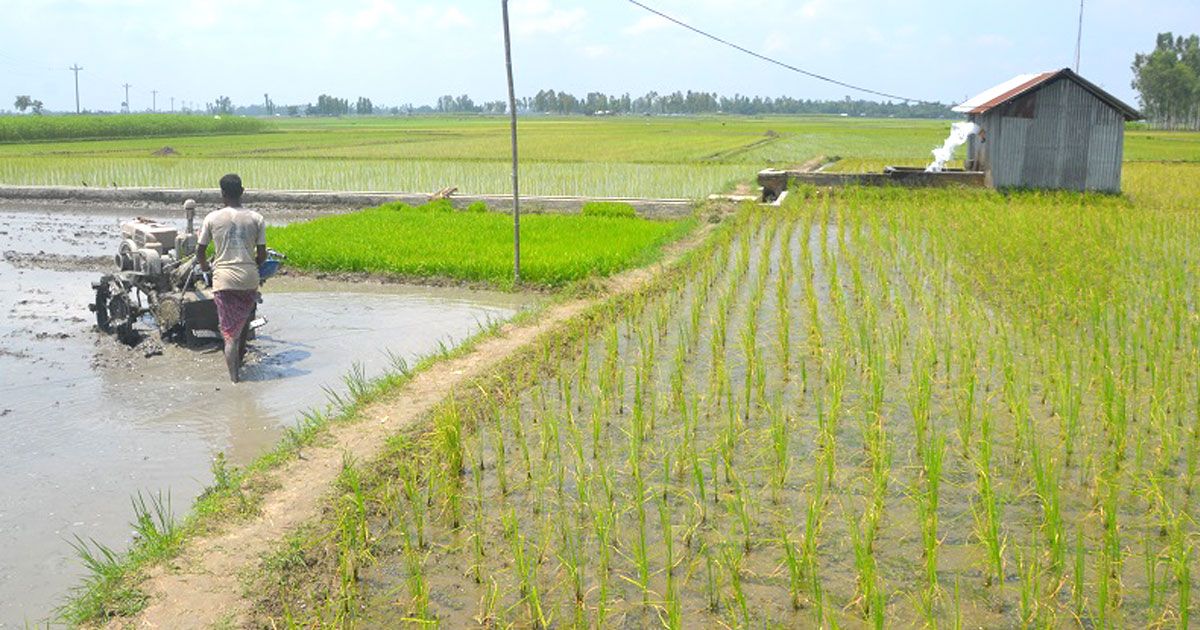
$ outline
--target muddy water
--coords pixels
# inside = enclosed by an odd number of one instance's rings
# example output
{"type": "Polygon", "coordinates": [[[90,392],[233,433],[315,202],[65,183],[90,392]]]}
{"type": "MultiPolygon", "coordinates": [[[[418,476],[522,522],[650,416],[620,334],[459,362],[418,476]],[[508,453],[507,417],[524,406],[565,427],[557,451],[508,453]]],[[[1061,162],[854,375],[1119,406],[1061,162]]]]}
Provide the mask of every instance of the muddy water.
{"type": "Polygon", "coordinates": [[[252,346],[242,385],[228,384],[218,347],[183,348],[167,345],[160,355],[147,357],[145,349],[129,349],[96,332],[86,306],[91,298],[90,283],[105,269],[119,220],[147,211],[62,207],[28,210],[0,207],[0,443],[5,447],[0,455],[0,629],[43,621],[82,572],[69,544],[77,536],[121,548],[130,542],[130,497],[138,492],[169,492],[176,512],[183,511],[210,480],[213,454],[224,451],[233,464],[244,464],[273,444],[302,411],[325,404],[324,385],[341,391],[341,377],[358,361],[370,376],[390,366],[389,352],[410,360],[436,350],[438,343],[462,339],[488,321],[506,318],[528,302],[527,297],[464,290],[353,284],[276,277],[266,285],[260,313],[269,320],[252,346]]]}

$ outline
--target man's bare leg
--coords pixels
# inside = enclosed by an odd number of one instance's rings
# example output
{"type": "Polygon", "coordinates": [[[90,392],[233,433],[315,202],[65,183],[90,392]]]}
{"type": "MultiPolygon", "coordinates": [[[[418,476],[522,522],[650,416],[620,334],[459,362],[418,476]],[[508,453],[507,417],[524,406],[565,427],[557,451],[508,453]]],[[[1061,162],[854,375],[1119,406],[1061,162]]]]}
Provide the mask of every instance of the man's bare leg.
{"type": "Polygon", "coordinates": [[[239,371],[241,360],[240,346],[244,333],[239,333],[234,339],[226,339],[224,345],[224,355],[231,380],[234,384],[239,382],[239,371]]]}

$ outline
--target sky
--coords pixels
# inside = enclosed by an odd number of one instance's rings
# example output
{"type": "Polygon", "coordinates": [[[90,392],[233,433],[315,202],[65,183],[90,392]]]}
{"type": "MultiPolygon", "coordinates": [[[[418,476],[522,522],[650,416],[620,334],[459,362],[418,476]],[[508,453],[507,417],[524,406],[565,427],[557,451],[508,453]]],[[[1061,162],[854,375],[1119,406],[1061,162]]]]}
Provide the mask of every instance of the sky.
{"type": "MultiPolygon", "coordinates": [[[[71,65],[78,62],[82,107],[95,110],[118,110],[128,82],[132,110],[150,109],[155,89],[158,110],[206,103],[228,95],[235,105],[261,103],[268,92],[275,104],[305,104],[325,93],[354,100],[363,95],[380,105],[433,104],[439,96],[467,94],[477,102],[506,98],[500,0],[0,0],[0,109],[10,108],[17,95],[27,94],[58,112],[75,109],[71,65]]],[[[1073,66],[1079,5],[1075,0],[1010,0],[954,3],[924,0],[643,0],[645,4],[751,49],[805,69],[880,91],[921,100],[959,102],[1014,75],[1073,66]]],[[[516,91],[530,97],[540,89],[633,94],[686,90],[817,99],[872,98],[789,71],[716,44],[653,15],[624,0],[510,0],[516,91]]],[[[1135,53],[1152,50],[1157,32],[1200,32],[1200,0],[1085,0],[1081,74],[1136,107],[1130,66],[1135,53]]]]}

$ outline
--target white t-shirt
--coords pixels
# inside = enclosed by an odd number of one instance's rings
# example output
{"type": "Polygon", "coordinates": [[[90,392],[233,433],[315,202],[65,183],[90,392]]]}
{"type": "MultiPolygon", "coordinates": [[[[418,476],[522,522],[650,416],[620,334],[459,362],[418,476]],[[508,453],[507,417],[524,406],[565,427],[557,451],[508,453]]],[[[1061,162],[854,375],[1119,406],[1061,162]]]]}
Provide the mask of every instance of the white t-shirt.
{"type": "Polygon", "coordinates": [[[259,278],[256,256],[257,245],[266,245],[265,220],[259,213],[246,209],[226,207],[210,213],[204,218],[198,243],[199,247],[205,247],[212,241],[215,251],[211,265],[213,272],[213,289],[218,291],[225,290],[258,290],[259,278]]]}

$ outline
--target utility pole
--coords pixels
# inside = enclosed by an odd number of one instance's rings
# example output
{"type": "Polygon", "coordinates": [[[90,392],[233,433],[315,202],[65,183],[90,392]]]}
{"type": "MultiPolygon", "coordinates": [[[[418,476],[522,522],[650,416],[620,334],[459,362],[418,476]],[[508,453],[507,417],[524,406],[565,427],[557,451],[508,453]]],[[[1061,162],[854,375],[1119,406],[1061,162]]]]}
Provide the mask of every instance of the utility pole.
{"type": "Polygon", "coordinates": [[[171,96],[173,97],[170,97],[171,107],[171,113],[175,113],[175,97],[171,96]]]}
{"type": "Polygon", "coordinates": [[[1074,71],[1078,74],[1080,67],[1081,48],[1082,30],[1083,20],[1084,0],[1080,0],[1076,47],[1075,54],[1075,64],[1074,71]]]}
{"type": "Polygon", "coordinates": [[[123,104],[125,109],[125,113],[130,113],[129,94],[129,88],[132,86],[126,82],[123,86],[125,90],[125,100],[123,104]]]}
{"type": "Polygon", "coordinates": [[[76,62],[72,67],[68,68],[74,72],[75,97],[76,111],[77,115],[81,113],[79,93],[78,72],[82,70],[83,68],[79,66],[76,62]]]}
{"type": "Polygon", "coordinates": [[[156,96],[158,92],[157,90],[151,90],[152,96],[152,112],[156,112],[156,96]]]}
{"type": "Polygon", "coordinates": [[[520,218],[518,164],[517,121],[511,52],[508,6],[508,0],[501,0],[504,36],[505,56],[510,117],[512,164],[513,212],[514,247],[514,284],[520,283],[520,218]]]}

